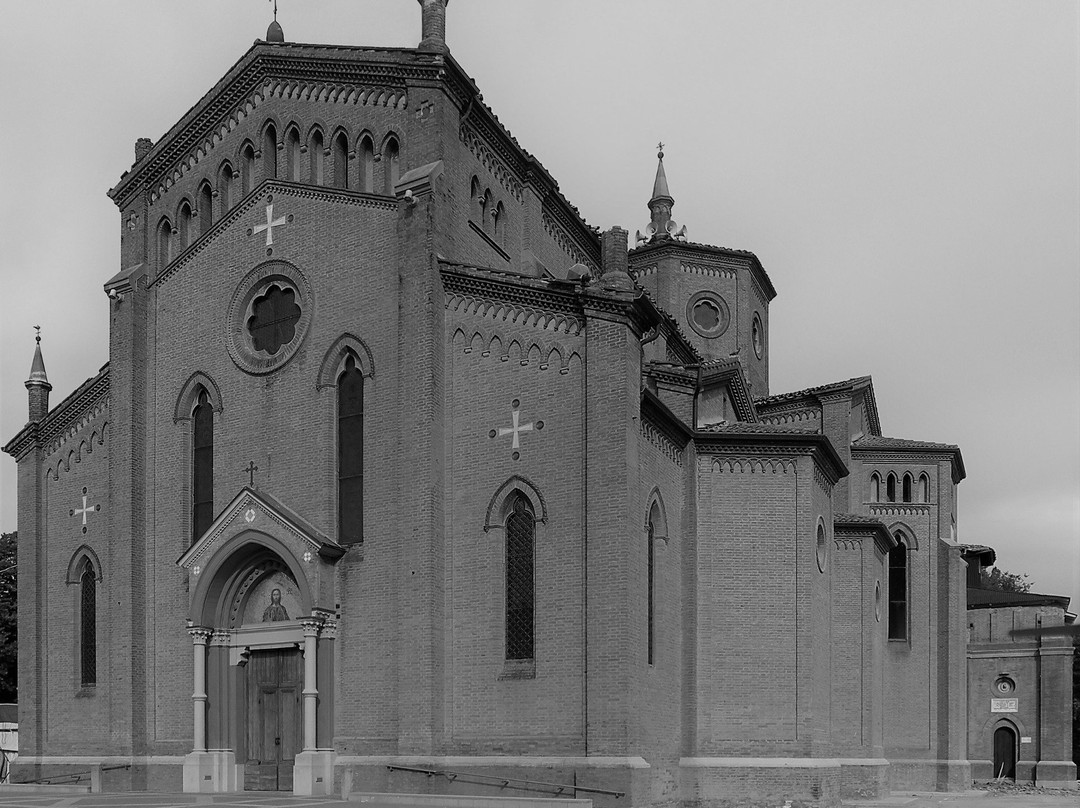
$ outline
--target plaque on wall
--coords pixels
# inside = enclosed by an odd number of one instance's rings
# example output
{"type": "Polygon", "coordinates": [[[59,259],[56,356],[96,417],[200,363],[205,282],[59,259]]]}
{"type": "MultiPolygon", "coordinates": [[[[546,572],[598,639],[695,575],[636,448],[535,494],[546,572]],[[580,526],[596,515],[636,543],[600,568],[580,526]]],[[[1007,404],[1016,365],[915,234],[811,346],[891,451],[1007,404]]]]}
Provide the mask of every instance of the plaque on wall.
{"type": "Polygon", "coordinates": [[[991,700],[991,713],[1013,713],[1018,712],[1018,699],[1014,698],[1003,698],[1001,699],[995,698],[991,700]]]}

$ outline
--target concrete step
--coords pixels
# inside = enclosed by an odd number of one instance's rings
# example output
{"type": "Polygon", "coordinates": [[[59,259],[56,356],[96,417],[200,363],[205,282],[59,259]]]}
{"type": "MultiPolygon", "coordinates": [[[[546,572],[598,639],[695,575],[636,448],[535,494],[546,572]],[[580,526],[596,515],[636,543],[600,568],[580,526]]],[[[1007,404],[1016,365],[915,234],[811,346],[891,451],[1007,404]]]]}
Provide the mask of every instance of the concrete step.
{"type": "Polygon", "coordinates": [[[360,804],[367,808],[592,808],[592,800],[534,796],[522,797],[494,796],[412,794],[394,793],[360,793],[354,792],[349,794],[347,801],[360,804]]]}
{"type": "Polygon", "coordinates": [[[0,798],[4,795],[30,794],[53,795],[76,794],[91,794],[91,787],[88,781],[85,785],[72,783],[60,784],[32,783],[24,783],[0,784],[0,798]]]}

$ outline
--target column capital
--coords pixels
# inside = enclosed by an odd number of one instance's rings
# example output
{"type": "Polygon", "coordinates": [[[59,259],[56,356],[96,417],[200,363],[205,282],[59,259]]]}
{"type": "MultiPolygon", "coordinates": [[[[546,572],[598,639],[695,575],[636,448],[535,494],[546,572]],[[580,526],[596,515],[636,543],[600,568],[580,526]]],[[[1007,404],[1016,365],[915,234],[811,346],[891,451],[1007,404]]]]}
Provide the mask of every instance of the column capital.
{"type": "Polygon", "coordinates": [[[214,633],[213,629],[207,627],[197,626],[188,626],[188,632],[193,639],[194,644],[199,645],[206,645],[211,637],[214,633]]]}
{"type": "Polygon", "coordinates": [[[303,618],[299,621],[304,633],[304,637],[317,637],[324,623],[323,619],[315,617],[303,618]]]}

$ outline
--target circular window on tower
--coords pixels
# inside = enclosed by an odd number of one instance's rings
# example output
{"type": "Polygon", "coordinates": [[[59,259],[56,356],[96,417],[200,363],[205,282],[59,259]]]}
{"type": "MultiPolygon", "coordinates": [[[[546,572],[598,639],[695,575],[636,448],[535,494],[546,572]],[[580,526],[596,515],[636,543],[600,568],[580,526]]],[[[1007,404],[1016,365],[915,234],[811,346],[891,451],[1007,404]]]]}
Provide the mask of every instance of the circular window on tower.
{"type": "Polygon", "coordinates": [[[826,567],[827,557],[827,534],[823,521],[819,520],[817,528],[816,545],[816,552],[817,564],[820,572],[824,572],[826,567]]]}
{"type": "Polygon", "coordinates": [[[1015,682],[1010,676],[1000,676],[995,682],[994,689],[996,693],[1003,696],[1007,696],[1011,694],[1015,691],[1015,682]]]}
{"type": "Polygon", "coordinates": [[[763,358],[765,348],[764,343],[764,332],[760,317],[756,312],[753,317],[751,338],[754,352],[758,359],[763,358]]]}
{"type": "Polygon", "coordinates": [[[707,338],[716,338],[725,333],[730,323],[730,310],[725,300],[720,296],[708,291],[699,291],[690,298],[687,305],[686,316],[689,323],[696,333],[707,338]]]}
{"type": "Polygon", "coordinates": [[[255,268],[239,284],[233,296],[226,321],[229,332],[227,342],[231,358],[243,371],[258,375],[269,373],[279,368],[289,361],[302,343],[311,321],[313,302],[307,279],[297,268],[283,261],[269,261],[255,268]]]}

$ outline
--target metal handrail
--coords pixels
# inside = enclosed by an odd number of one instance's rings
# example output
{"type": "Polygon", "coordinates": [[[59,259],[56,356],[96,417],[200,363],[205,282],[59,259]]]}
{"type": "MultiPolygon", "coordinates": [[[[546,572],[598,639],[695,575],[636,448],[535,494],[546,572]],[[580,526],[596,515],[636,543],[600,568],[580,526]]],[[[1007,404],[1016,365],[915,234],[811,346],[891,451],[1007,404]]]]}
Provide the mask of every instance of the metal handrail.
{"type": "MultiPolygon", "coordinates": [[[[84,776],[92,776],[92,770],[86,771],[54,775],[37,779],[19,782],[12,785],[29,784],[57,784],[53,781],[62,780],[72,780],[76,783],[80,782],[84,776]]],[[[130,769],[132,764],[119,764],[110,766],[101,766],[100,771],[102,772],[123,769],[130,769]]]]}
{"type": "Polygon", "coordinates": [[[492,781],[504,787],[508,787],[513,783],[519,783],[524,785],[513,787],[524,788],[531,786],[540,786],[555,789],[555,794],[561,794],[565,791],[578,791],[609,795],[619,798],[624,796],[625,792],[567,784],[562,784],[539,781],[533,781],[523,778],[501,777],[482,774],[394,765],[387,765],[388,770],[422,773],[430,777],[437,775],[445,777],[452,782],[460,778],[466,778],[492,781]]]}

